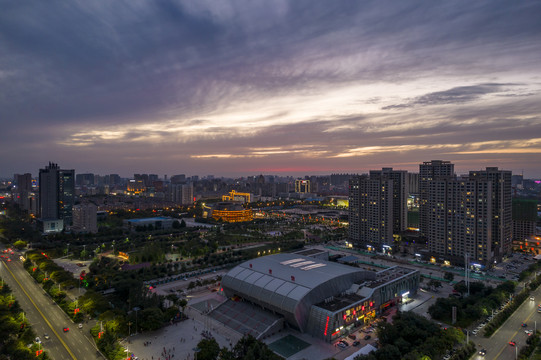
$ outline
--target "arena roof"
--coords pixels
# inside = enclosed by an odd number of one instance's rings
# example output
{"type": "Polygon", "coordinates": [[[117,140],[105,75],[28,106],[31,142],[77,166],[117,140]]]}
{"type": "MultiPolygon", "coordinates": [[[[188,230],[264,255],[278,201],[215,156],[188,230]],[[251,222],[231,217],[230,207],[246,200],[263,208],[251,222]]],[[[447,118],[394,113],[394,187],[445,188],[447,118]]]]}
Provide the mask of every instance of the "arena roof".
{"type": "Polygon", "coordinates": [[[223,277],[222,282],[224,290],[228,296],[237,295],[284,315],[289,322],[302,329],[306,323],[309,310],[312,305],[349,289],[354,282],[371,277],[375,279],[375,274],[358,268],[308,257],[297,254],[276,254],[253,259],[245,262],[232,269],[223,277]]]}
{"type": "Polygon", "coordinates": [[[255,273],[263,274],[292,283],[296,285],[312,289],[321,284],[338,276],[359,272],[363,272],[361,269],[332,262],[317,259],[297,254],[276,254],[253,259],[240,264],[236,272],[231,271],[228,275],[244,273],[244,275],[255,273]]]}

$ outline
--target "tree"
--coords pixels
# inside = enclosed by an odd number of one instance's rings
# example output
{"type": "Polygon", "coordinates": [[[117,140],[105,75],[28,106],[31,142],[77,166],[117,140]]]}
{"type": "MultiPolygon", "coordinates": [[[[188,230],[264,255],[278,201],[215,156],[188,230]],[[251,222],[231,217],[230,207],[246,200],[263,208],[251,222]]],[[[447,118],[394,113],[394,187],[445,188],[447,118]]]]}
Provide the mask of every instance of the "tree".
{"type": "Polygon", "coordinates": [[[187,301],[186,299],[181,299],[178,303],[178,304],[182,309],[183,313],[185,309],[185,306],[186,308],[188,302],[187,301]]]}
{"type": "Polygon", "coordinates": [[[450,272],[445,272],[444,275],[444,279],[448,281],[453,281],[454,277],[454,274],[450,272]]]}
{"type": "Polygon", "coordinates": [[[197,358],[201,360],[216,360],[220,352],[220,348],[218,344],[215,339],[202,339],[196,346],[201,350],[197,354],[197,358]]]}
{"type": "Polygon", "coordinates": [[[26,247],[27,245],[27,243],[25,241],[20,240],[16,241],[13,245],[13,247],[18,248],[16,249],[20,250],[26,247]]]}

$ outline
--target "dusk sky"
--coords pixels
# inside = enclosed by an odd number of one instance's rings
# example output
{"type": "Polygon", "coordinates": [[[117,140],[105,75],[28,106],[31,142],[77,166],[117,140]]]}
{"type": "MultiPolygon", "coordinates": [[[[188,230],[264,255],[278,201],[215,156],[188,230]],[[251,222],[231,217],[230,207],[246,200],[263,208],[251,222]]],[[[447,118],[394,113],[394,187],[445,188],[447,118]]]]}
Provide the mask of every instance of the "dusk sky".
{"type": "Polygon", "coordinates": [[[298,1],[262,1],[60,0],[0,1],[0,178],[30,171],[34,175],[50,161],[80,173],[133,175],[139,173],[235,176],[269,174],[298,176],[350,172],[360,173],[386,166],[418,172],[418,163],[434,159],[451,160],[459,173],[494,165],[529,178],[541,178],[541,1],[298,1]]]}

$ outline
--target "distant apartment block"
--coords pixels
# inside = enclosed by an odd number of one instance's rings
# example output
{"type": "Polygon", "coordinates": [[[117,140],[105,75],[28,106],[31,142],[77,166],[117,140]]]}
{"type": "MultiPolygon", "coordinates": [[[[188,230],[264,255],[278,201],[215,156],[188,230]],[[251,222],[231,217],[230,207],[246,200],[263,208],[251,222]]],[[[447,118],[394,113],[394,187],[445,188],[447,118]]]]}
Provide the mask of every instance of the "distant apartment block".
{"type": "Polygon", "coordinates": [[[73,206],[73,222],[72,231],[79,233],[98,233],[97,218],[97,211],[98,207],[92,203],[87,203],[73,206]]]}

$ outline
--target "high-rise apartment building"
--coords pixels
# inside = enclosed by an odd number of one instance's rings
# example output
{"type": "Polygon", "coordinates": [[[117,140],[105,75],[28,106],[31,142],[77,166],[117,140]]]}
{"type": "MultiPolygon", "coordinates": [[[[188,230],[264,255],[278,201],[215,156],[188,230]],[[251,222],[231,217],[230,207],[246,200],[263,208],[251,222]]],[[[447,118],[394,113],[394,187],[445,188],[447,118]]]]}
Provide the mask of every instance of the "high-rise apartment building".
{"type": "Polygon", "coordinates": [[[430,252],[441,260],[447,260],[453,263],[463,263],[465,254],[468,254],[470,261],[481,264],[488,264],[494,257],[493,251],[491,217],[493,207],[492,196],[492,182],[479,179],[458,178],[460,179],[434,180],[427,183],[427,197],[424,207],[428,210],[425,227],[428,248],[430,252]]]}
{"type": "Polygon", "coordinates": [[[426,237],[429,251],[440,260],[449,260],[454,263],[463,263],[466,253],[470,262],[483,265],[492,265],[494,261],[501,261],[502,257],[511,251],[511,172],[492,167],[479,171],[470,171],[468,175],[457,178],[453,173],[453,163],[438,160],[424,163],[420,165],[420,222],[422,234],[426,237]]]}
{"type": "Polygon", "coordinates": [[[393,231],[396,235],[407,229],[407,200],[408,194],[407,171],[403,170],[394,170],[391,168],[384,168],[381,170],[370,170],[369,175],[370,179],[378,180],[379,179],[387,179],[392,180],[393,184],[392,190],[393,212],[393,231]]]}
{"type": "Polygon", "coordinates": [[[428,190],[429,182],[435,180],[453,179],[455,177],[454,172],[454,165],[448,161],[437,160],[433,160],[428,162],[424,162],[420,164],[419,181],[419,226],[421,235],[426,236],[426,230],[428,214],[428,207],[426,206],[428,198],[428,190]]]}
{"type": "Polygon", "coordinates": [[[517,243],[518,246],[522,246],[526,248],[527,241],[531,241],[536,232],[537,208],[537,201],[534,199],[521,199],[517,198],[512,200],[512,209],[513,231],[512,230],[513,241],[517,243]]]}
{"type": "Polygon", "coordinates": [[[39,176],[39,215],[41,219],[62,219],[65,225],[70,225],[72,222],[72,209],[74,204],[75,182],[75,175],[74,170],[66,170],[60,169],[58,165],[54,163],[50,163],[44,169],[40,169],[39,176]]]}
{"type": "Polygon", "coordinates": [[[492,222],[492,227],[493,245],[496,259],[500,260],[505,255],[512,251],[512,189],[511,185],[512,171],[500,170],[496,167],[488,167],[484,170],[476,171],[470,171],[469,174],[470,179],[477,179],[491,181],[493,189],[492,196],[493,205],[492,222]]]}
{"type": "Polygon", "coordinates": [[[378,251],[382,251],[386,246],[392,246],[393,240],[393,180],[385,177],[377,177],[373,179],[364,174],[360,176],[353,176],[349,181],[349,239],[357,247],[365,249],[371,247],[378,251]]]}

